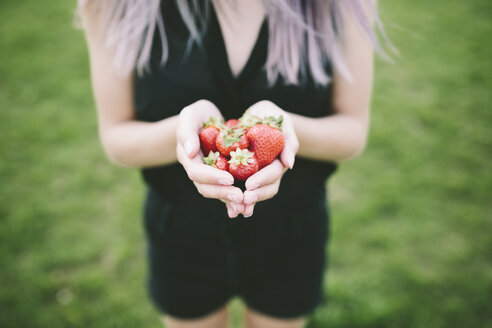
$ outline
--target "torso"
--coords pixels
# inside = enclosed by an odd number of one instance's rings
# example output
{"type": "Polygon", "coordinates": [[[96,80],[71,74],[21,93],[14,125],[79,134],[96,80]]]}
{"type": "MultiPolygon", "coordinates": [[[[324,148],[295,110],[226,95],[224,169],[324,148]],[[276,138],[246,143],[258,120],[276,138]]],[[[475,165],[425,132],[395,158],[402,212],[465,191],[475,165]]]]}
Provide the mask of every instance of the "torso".
{"type": "MultiPolygon", "coordinates": [[[[156,121],[179,114],[182,108],[200,99],[207,99],[213,102],[221,111],[225,119],[240,117],[248,107],[261,100],[270,100],[286,111],[310,117],[321,117],[331,114],[331,86],[316,86],[309,75],[304,85],[285,85],[281,79],[273,86],[268,86],[264,65],[266,61],[268,45],[268,20],[263,19],[264,12],[257,9],[251,9],[251,21],[254,27],[248,30],[244,22],[238,24],[234,29],[226,28],[225,20],[211,8],[209,23],[203,42],[203,48],[194,45],[187,58],[183,58],[189,35],[186,27],[173,0],[165,0],[161,3],[169,49],[169,57],[165,67],[160,66],[161,47],[159,37],[155,38],[151,62],[151,72],[135,78],[135,105],[137,119],[144,121],[156,121]],[[238,29],[245,40],[235,37],[232,31],[238,29]]],[[[276,197],[270,201],[257,204],[255,212],[292,205],[304,200],[323,198],[326,178],[335,170],[335,163],[319,162],[298,158],[294,169],[285,174],[276,197]]],[[[202,198],[179,164],[161,167],[144,169],[143,174],[147,184],[160,192],[163,196],[176,201],[184,197],[200,206],[217,207],[217,211],[224,212],[220,202],[211,202],[202,198]]]]}

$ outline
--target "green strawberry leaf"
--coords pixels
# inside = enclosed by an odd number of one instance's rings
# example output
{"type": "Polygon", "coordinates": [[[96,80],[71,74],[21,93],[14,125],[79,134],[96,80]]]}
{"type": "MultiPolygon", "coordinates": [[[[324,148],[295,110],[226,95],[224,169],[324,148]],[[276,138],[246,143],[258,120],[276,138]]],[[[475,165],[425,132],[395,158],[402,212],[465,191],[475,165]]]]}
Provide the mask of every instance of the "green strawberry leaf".
{"type": "Polygon", "coordinates": [[[220,154],[221,153],[217,152],[210,151],[208,156],[206,157],[202,157],[202,161],[204,164],[216,167],[216,162],[220,155],[220,154]]]}
{"type": "Polygon", "coordinates": [[[233,151],[229,154],[231,155],[231,159],[229,160],[229,164],[240,165],[240,164],[246,166],[250,163],[254,162],[253,155],[255,154],[247,149],[243,149],[237,148],[236,151],[233,151]]]}

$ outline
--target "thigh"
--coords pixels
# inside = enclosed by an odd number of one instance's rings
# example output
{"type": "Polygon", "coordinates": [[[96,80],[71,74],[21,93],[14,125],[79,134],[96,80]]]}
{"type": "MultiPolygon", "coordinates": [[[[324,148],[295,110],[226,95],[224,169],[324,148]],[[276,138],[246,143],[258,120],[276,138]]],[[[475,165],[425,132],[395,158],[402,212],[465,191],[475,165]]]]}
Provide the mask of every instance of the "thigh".
{"type": "Polygon", "coordinates": [[[305,317],[301,317],[289,319],[275,318],[261,313],[247,307],[245,316],[246,324],[245,328],[300,328],[304,327],[306,321],[305,317]]]}
{"type": "Polygon", "coordinates": [[[164,323],[166,328],[227,328],[227,310],[225,306],[218,310],[211,313],[200,318],[190,320],[186,319],[182,319],[174,317],[167,315],[162,318],[163,323],[164,323]]]}
{"type": "Polygon", "coordinates": [[[203,225],[204,229],[194,229],[195,221],[202,219],[202,223],[209,218],[199,216],[198,209],[168,202],[158,195],[150,193],[147,201],[145,215],[145,224],[148,240],[148,258],[149,262],[148,279],[148,286],[151,298],[158,310],[172,317],[189,320],[194,320],[205,316],[224,306],[227,302],[231,295],[226,277],[227,270],[223,253],[223,247],[217,235],[208,232],[213,230],[211,225],[203,225]]]}
{"type": "Polygon", "coordinates": [[[326,261],[327,223],[327,216],[326,209],[322,204],[293,211],[279,221],[277,225],[263,229],[257,233],[241,240],[237,252],[239,259],[241,279],[240,293],[248,307],[268,316],[287,319],[305,316],[313,312],[323,299],[323,280],[326,261]]]}

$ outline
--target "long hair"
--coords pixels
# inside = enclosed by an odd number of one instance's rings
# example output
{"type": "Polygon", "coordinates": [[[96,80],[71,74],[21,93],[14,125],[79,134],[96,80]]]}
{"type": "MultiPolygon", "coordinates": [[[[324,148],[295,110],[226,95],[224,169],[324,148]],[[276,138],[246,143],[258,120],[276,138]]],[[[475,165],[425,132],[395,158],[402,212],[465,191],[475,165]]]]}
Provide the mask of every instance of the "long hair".
{"type": "MultiPolygon", "coordinates": [[[[265,67],[269,83],[273,84],[281,76],[287,84],[299,84],[308,71],[317,84],[326,85],[330,80],[329,74],[325,69],[328,60],[344,77],[350,80],[351,76],[344,62],[341,49],[344,35],[344,27],[343,14],[353,17],[377,51],[384,54],[378,39],[376,29],[385,37],[384,31],[373,0],[263,0],[267,11],[269,35],[268,52],[265,67]]],[[[78,0],[78,10],[86,6],[98,14],[98,27],[107,47],[115,47],[114,63],[117,70],[123,74],[130,74],[135,69],[139,75],[148,68],[154,34],[159,33],[163,48],[161,62],[163,66],[168,58],[166,31],[160,9],[161,0],[78,0]]],[[[195,43],[200,45],[206,25],[211,0],[175,0],[183,20],[189,31],[189,47],[195,43]]]]}

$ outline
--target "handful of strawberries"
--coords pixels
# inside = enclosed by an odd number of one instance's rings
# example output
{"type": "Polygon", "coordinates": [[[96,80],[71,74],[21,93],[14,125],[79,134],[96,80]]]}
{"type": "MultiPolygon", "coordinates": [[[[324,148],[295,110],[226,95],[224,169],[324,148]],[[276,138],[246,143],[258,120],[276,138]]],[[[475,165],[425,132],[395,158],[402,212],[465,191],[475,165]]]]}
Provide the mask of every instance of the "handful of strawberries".
{"type": "Polygon", "coordinates": [[[281,129],[283,119],[282,115],[277,118],[271,116],[263,119],[256,116],[246,114],[239,119],[231,119],[226,122],[217,122],[211,117],[209,122],[204,122],[204,126],[199,134],[201,147],[204,154],[209,155],[201,159],[206,164],[231,173],[237,180],[244,181],[249,177],[265,166],[273,162],[278,155],[282,152],[285,142],[281,129]]]}

